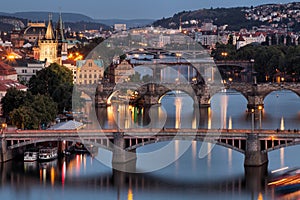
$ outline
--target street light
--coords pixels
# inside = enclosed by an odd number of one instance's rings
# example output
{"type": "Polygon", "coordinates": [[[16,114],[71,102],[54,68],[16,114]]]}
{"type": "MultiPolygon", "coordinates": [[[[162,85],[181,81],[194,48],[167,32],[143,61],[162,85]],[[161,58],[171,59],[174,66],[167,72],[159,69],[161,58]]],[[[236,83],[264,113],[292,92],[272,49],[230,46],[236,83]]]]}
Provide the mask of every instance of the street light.
{"type": "Polygon", "coordinates": [[[1,134],[3,134],[5,129],[7,128],[7,124],[6,123],[2,123],[1,126],[1,134]]]}
{"type": "Polygon", "coordinates": [[[252,121],[251,126],[251,133],[254,133],[254,114],[255,110],[253,109],[251,109],[251,117],[252,121]]]}
{"type": "Polygon", "coordinates": [[[259,114],[259,128],[261,131],[262,127],[262,114],[263,106],[261,105],[258,106],[259,114]]]}

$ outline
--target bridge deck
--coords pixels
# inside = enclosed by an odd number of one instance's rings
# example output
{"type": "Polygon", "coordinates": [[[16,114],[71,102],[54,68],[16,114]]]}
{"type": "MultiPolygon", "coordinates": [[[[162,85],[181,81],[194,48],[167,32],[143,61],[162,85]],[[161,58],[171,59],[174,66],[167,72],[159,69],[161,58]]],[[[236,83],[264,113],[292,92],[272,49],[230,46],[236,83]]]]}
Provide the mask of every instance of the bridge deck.
{"type": "MultiPolygon", "coordinates": [[[[76,137],[80,136],[89,137],[112,137],[116,133],[124,133],[124,136],[138,137],[149,136],[162,136],[183,135],[187,136],[204,135],[212,135],[233,136],[245,136],[248,134],[252,133],[252,130],[246,129],[173,129],[165,128],[165,129],[148,128],[144,129],[113,129],[91,130],[30,130],[26,130],[4,131],[0,137],[10,138],[31,137],[29,138],[38,137],[76,137]]],[[[259,137],[300,137],[300,131],[288,130],[254,130],[254,133],[258,134],[259,137]]]]}

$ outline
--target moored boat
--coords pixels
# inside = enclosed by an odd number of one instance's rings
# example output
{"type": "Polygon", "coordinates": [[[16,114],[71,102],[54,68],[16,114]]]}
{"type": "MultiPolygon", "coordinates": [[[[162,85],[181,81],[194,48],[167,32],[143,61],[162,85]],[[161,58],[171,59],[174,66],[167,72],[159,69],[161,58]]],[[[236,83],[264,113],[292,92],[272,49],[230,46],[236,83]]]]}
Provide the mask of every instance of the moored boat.
{"type": "Polygon", "coordinates": [[[24,161],[27,162],[32,162],[38,160],[38,152],[27,151],[25,152],[24,153],[24,161]]]}
{"type": "Polygon", "coordinates": [[[56,147],[52,148],[41,148],[39,151],[39,160],[42,161],[49,161],[57,158],[58,156],[58,151],[56,147]]]}

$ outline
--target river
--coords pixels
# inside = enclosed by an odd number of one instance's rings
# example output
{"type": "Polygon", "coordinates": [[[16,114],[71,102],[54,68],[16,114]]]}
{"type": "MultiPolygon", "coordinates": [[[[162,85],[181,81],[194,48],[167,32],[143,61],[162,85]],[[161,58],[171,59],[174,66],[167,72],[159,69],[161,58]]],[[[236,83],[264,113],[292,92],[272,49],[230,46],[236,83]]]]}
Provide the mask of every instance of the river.
{"type": "MultiPolygon", "coordinates": [[[[171,199],[175,200],[192,199],[282,199],[299,197],[297,193],[290,194],[290,196],[280,196],[274,192],[272,188],[267,185],[267,177],[263,176],[262,169],[244,168],[244,156],[240,153],[220,146],[193,141],[190,146],[179,159],[159,170],[147,173],[132,174],[116,171],[101,163],[98,158],[104,156],[112,156],[108,151],[101,149],[94,155],[84,154],[73,155],[46,163],[25,163],[15,160],[1,164],[0,199],[24,199],[37,200],[60,199],[121,199],[136,200],[171,199]],[[203,158],[199,156],[199,152],[202,147],[208,149],[207,154],[203,158]]],[[[107,109],[98,109],[99,121],[101,128],[115,128],[114,118],[118,117],[119,122],[123,128],[129,128],[134,126],[168,128],[194,128],[198,126],[204,128],[220,128],[237,129],[244,128],[251,129],[251,115],[246,112],[247,102],[243,95],[233,92],[215,94],[211,100],[211,108],[200,111],[200,116],[195,112],[192,99],[185,94],[179,93],[177,97],[172,94],[161,99],[161,105],[149,109],[136,109],[132,107],[117,106],[113,105],[107,109]]],[[[300,101],[297,95],[288,91],[278,91],[270,94],[265,98],[265,106],[261,113],[255,115],[255,128],[270,129],[300,129],[300,101]]],[[[295,167],[300,166],[300,159],[298,155],[300,151],[300,146],[293,146],[269,152],[268,175],[273,170],[284,167],[295,167]]],[[[145,153],[157,150],[170,143],[162,142],[138,148],[137,153],[145,153]]],[[[138,155],[136,167],[142,169],[149,165],[149,161],[141,160],[138,155]]],[[[170,156],[178,152],[183,142],[179,141],[172,141],[174,152],[170,156]]]]}

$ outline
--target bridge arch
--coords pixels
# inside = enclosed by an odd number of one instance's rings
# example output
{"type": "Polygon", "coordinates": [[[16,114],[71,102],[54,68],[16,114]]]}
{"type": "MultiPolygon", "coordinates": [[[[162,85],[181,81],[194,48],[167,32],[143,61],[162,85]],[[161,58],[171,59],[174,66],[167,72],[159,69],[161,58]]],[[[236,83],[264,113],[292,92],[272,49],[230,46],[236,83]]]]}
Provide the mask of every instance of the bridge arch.
{"type": "Polygon", "coordinates": [[[190,91],[188,91],[181,89],[168,89],[170,90],[166,90],[165,93],[160,95],[159,98],[158,103],[161,103],[161,100],[165,97],[170,95],[171,96],[175,96],[173,97],[180,96],[183,94],[184,94],[191,98],[194,102],[195,105],[195,98],[194,100],[195,94],[196,93],[192,94],[191,95],[190,91]]]}
{"type": "Polygon", "coordinates": [[[293,93],[299,97],[300,99],[300,88],[298,92],[297,90],[283,87],[281,88],[276,89],[278,90],[273,90],[267,91],[267,92],[263,94],[263,100],[264,98],[264,102],[266,98],[273,93],[287,91],[293,93]]]}
{"type": "Polygon", "coordinates": [[[264,152],[269,152],[277,150],[283,148],[288,147],[295,146],[300,144],[300,140],[292,140],[284,142],[280,143],[281,142],[277,141],[278,143],[279,144],[275,145],[274,146],[264,150],[264,152]]]}
{"type": "Polygon", "coordinates": [[[227,94],[233,94],[233,93],[239,96],[240,96],[248,102],[249,101],[246,94],[242,91],[237,89],[231,89],[227,90],[227,89],[225,90],[221,88],[218,90],[216,90],[214,94],[210,97],[209,102],[210,104],[211,102],[211,100],[217,95],[224,94],[222,93],[227,94]]]}

